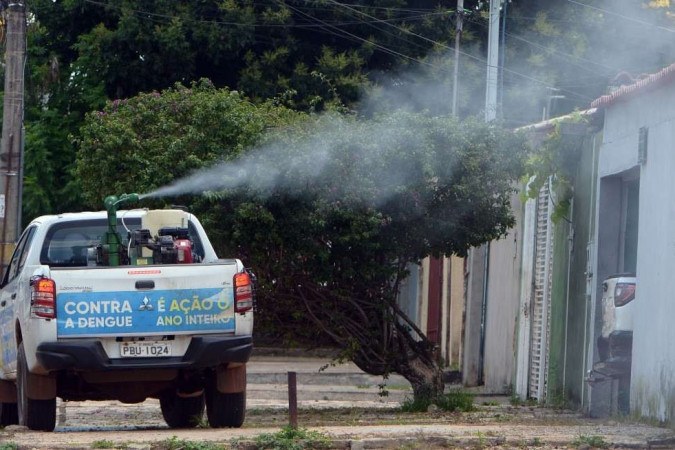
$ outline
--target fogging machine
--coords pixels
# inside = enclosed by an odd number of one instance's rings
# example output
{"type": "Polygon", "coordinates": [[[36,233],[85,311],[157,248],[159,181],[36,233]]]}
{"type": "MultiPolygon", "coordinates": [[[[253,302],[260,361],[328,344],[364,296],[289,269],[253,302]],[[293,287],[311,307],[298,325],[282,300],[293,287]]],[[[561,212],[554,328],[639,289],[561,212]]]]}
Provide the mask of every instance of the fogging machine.
{"type": "Polygon", "coordinates": [[[188,228],[176,227],[168,227],[160,228],[156,236],[152,236],[149,229],[128,230],[128,243],[126,247],[118,230],[117,219],[117,211],[122,204],[136,202],[141,198],[137,193],[105,197],[104,204],[107,214],[107,230],[104,235],[101,244],[96,247],[96,265],[108,266],[162,264],[186,264],[198,262],[199,257],[193,253],[193,245],[188,228]]]}

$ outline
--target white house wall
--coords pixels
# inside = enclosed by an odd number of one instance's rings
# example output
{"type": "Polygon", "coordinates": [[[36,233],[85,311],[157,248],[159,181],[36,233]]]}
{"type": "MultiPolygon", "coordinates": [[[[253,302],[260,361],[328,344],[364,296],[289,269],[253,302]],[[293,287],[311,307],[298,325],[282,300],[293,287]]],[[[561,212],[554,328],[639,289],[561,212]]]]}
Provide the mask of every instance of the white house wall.
{"type": "MultiPolygon", "coordinates": [[[[637,165],[639,127],[648,127],[648,150],[646,163],[640,167],[639,222],[636,276],[638,280],[634,324],[631,394],[631,409],[644,415],[662,420],[675,420],[675,181],[675,82],[649,92],[641,92],[637,95],[609,106],[606,111],[604,140],[599,159],[599,177],[620,173],[637,165]]],[[[602,213],[601,204],[598,211],[602,213]]]]}
{"type": "Polygon", "coordinates": [[[518,194],[514,194],[511,199],[512,211],[516,219],[516,227],[509,230],[507,236],[499,240],[492,241],[490,245],[488,288],[488,297],[486,315],[484,369],[485,391],[493,393],[507,393],[513,388],[516,349],[515,348],[515,329],[519,311],[522,234],[521,230],[522,218],[522,208],[518,194]]]}

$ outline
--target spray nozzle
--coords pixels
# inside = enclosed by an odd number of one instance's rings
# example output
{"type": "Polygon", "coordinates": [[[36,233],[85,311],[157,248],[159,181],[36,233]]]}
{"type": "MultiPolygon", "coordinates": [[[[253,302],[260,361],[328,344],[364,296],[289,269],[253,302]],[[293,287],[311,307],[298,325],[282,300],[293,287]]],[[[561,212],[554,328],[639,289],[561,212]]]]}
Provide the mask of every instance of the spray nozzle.
{"type": "Polygon", "coordinates": [[[104,203],[105,209],[109,211],[116,211],[118,206],[123,203],[132,202],[138,201],[140,198],[139,194],[133,193],[131,194],[123,194],[118,197],[113,195],[114,196],[109,196],[105,198],[104,203]]]}

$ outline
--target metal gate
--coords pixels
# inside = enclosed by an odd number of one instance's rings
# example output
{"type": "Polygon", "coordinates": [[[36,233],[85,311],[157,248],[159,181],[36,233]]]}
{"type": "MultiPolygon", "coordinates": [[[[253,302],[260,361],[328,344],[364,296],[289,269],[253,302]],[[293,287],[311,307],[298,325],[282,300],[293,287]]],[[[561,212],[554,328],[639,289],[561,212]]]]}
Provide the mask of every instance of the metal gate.
{"type": "Polygon", "coordinates": [[[552,237],[552,226],[550,215],[553,207],[550,195],[550,183],[546,183],[539,193],[537,201],[535,241],[534,270],[534,291],[531,314],[532,320],[531,324],[530,347],[529,382],[528,391],[529,397],[542,402],[546,400],[546,388],[548,369],[550,321],[550,301],[551,293],[553,244],[552,237]]]}

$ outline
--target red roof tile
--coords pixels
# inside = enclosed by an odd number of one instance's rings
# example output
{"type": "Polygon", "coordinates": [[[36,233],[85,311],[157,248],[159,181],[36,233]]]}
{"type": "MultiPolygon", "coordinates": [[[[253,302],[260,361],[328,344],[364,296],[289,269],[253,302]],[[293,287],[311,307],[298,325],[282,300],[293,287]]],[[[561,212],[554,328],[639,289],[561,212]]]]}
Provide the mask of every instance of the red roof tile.
{"type": "Polygon", "coordinates": [[[619,100],[629,98],[630,96],[644,92],[662,85],[674,79],[675,79],[675,63],[658,72],[650,75],[630,85],[623,85],[618,89],[610,94],[602,96],[591,103],[591,108],[604,108],[609,106],[619,100]]]}

